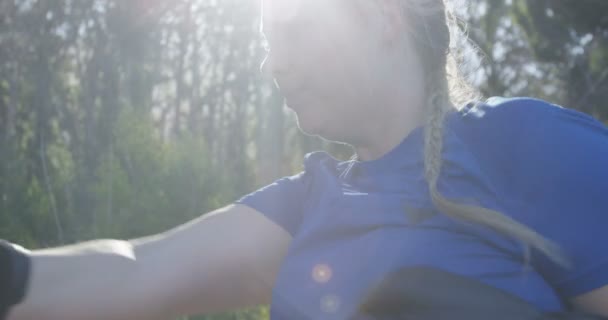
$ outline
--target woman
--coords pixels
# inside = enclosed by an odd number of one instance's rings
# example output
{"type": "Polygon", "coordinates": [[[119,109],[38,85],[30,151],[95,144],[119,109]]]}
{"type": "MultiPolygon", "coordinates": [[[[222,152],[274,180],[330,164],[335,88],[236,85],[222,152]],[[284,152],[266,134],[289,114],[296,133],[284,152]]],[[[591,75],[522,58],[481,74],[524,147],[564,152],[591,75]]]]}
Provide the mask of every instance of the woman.
{"type": "Polygon", "coordinates": [[[179,314],[208,313],[272,301],[271,319],[363,319],[359,307],[371,289],[393,271],[410,266],[430,266],[472,279],[511,294],[546,312],[564,310],[572,303],[591,313],[608,316],[608,254],[603,227],[608,202],[603,194],[608,188],[608,129],[590,117],[534,99],[490,99],[484,102],[463,104],[459,97],[464,92],[458,78],[450,72],[450,35],[443,0],[388,0],[384,1],[320,0],[293,1],[264,0],[264,30],[270,50],[263,68],[271,72],[304,132],[353,145],[358,158],[341,163],[323,152],[307,154],[303,173],[282,179],[243,198],[231,205],[164,233],[130,241],[106,240],[20,254],[31,260],[32,270],[24,300],[12,309],[9,319],[165,319],[179,314]]]}

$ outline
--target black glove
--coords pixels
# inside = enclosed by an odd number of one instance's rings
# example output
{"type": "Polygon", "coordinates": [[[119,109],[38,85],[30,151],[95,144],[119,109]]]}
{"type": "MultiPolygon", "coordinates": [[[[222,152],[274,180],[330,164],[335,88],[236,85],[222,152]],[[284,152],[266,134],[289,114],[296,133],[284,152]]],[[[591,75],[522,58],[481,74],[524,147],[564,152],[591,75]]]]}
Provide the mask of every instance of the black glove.
{"type": "Polygon", "coordinates": [[[19,247],[0,239],[0,319],[5,319],[6,315],[11,307],[19,303],[24,299],[31,269],[31,262],[29,257],[23,252],[17,249],[19,247]]]}

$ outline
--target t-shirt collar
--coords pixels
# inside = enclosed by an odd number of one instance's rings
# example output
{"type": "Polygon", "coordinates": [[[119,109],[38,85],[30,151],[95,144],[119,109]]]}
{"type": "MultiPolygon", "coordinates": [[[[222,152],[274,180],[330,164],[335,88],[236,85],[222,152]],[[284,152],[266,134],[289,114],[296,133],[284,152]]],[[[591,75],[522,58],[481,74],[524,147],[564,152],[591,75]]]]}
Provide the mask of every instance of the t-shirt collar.
{"type": "Polygon", "coordinates": [[[342,173],[347,169],[346,176],[357,175],[380,175],[384,173],[389,173],[408,168],[416,167],[423,163],[422,153],[424,145],[424,127],[420,126],[410,132],[399,144],[379,158],[367,161],[352,160],[340,162],[337,166],[342,173]]]}

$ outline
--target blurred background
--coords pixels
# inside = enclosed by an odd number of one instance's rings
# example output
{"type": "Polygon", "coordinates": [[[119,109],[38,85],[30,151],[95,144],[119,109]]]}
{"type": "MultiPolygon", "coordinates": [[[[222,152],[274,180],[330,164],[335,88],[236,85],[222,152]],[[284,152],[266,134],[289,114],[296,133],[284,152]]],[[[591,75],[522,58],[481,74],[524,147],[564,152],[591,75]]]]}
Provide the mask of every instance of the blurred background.
{"type": "MultiPolygon", "coordinates": [[[[259,0],[0,0],[0,237],[31,248],[48,247],[96,238],[132,238],[162,231],[228,203],[280,177],[301,171],[303,154],[323,148],[341,159],[349,157],[351,149],[298,133],[294,115],[283,106],[283,98],[258,69],[264,55],[263,40],[259,33],[259,0]]],[[[534,96],[608,120],[608,0],[469,0],[456,5],[469,34],[481,53],[462,65],[484,96],[534,96]]],[[[268,319],[266,306],[213,316],[188,317],[183,319],[268,319]]]]}

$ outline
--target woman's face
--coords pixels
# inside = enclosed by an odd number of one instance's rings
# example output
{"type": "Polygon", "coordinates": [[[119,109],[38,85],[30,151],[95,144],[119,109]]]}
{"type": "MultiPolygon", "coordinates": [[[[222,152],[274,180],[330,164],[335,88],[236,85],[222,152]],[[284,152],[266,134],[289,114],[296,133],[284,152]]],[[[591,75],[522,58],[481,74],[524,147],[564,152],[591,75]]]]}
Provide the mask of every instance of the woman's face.
{"type": "Polygon", "coordinates": [[[269,44],[269,51],[262,67],[272,74],[289,107],[297,113],[299,127],[306,133],[322,136],[327,139],[356,144],[369,131],[382,124],[385,117],[395,115],[388,109],[390,104],[386,101],[394,91],[417,90],[421,88],[412,85],[406,78],[418,83],[420,70],[412,67],[404,53],[406,43],[403,31],[391,32],[386,31],[400,27],[388,22],[375,6],[355,7],[354,0],[263,0],[263,32],[269,44]],[[399,34],[399,42],[392,38],[394,34],[399,34]]]}

